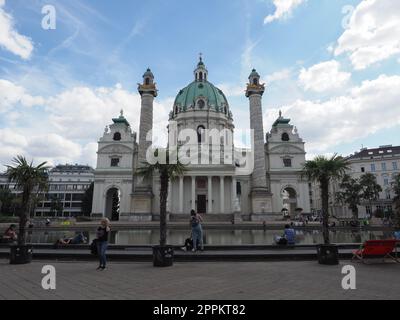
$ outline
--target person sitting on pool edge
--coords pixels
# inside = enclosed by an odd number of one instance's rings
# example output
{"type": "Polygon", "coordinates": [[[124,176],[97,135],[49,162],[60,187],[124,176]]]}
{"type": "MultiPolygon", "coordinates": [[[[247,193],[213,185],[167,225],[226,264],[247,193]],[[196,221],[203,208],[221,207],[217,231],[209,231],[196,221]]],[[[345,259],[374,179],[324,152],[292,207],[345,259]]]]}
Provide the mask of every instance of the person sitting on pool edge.
{"type": "Polygon", "coordinates": [[[82,232],[81,232],[77,234],[72,238],[67,238],[58,240],[56,244],[57,245],[61,244],[62,245],[74,245],[86,243],[87,241],[86,237],[84,236],[82,232]]]}
{"type": "Polygon", "coordinates": [[[3,235],[2,240],[1,242],[5,243],[9,243],[14,242],[16,241],[18,237],[15,228],[16,230],[16,226],[15,224],[11,224],[8,229],[7,229],[3,235]]]}
{"type": "Polygon", "coordinates": [[[280,237],[278,236],[275,240],[278,245],[295,245],[295,231],[289,224],[285,225],[284,235],[280,237]]]}

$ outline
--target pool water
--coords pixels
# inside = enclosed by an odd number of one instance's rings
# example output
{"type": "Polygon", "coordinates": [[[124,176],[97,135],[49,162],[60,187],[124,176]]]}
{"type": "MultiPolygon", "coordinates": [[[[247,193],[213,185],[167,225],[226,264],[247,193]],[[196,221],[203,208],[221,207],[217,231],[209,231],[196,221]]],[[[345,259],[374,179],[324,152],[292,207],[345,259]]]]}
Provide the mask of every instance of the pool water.
{"type": "MultiPolygon", "coordinates": [[[[267,245],[274,244],[275,237],[282,235],[283,231],[277,230],[204,230],[205,244],[214,245],[267,245]]],[[[159,230],[132,230],[112,231],[110,237],[110,244],[127,245],[155,245],[159,243],[159,230]]],[[[330,232],[330,239],[332,243],[361,243],[367,240],[383,239],[392,238],[392,233],[383,231],[362,231],[340,230],[342,231],[330,232]]],[[[55,243],[58,239],[67,238],[71,238],[76,235],[76,231],[50,231],[48,232],[35,232],[28,234],[27,239],[29,243],[55,243]]],[[[313,231],[302,231],[296,230],[296,244],[318,244],[323,242],[322,232],[317,230],[313,231]]],[[[190,231],[182,230],[168,230],[167,235],[168,243],[172,245],[182,245],[190,235],[190,231]]],[[[95,232],[84,232],[84,234],[91,242],[95,237],[95,232]]]]}

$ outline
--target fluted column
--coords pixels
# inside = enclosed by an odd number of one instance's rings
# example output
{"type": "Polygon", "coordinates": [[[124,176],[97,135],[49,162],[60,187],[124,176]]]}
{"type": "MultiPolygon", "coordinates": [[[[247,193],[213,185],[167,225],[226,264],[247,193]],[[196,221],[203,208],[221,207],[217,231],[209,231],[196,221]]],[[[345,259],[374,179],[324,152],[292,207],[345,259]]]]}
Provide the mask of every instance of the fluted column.
{"type": "Polygon", "coordinates": [[[184,196],[183,191],[183,181],[184,177],[182,176],[180,177],[179,178],[179,213],[183,214],[183,200],[184,196]]]}
{"type": "Polygon", "coordinates": [[[209,214],[212,213],[212,199],[213,201],[212,196],[212,176],[208,176],[208,212],[209,214]]]}
{"type": "Polygon", "coordinates": [[[235,210],[235,206],[237,195],[237,184],[236,177],[232,176],[232,189],[231,204],[232,208],[231,211],[234,212],[235,210]]]}
{"type": "Polygon", "coordinates": [[[195,188],[196,178],[197,177],[193,176],[190,178],[192,179],[191,192],[191,197],[192,201],[190,202],[192,202],[191,207],[192,210],[196,210],[196,209],[195,188]]]}
{"type": "Polygon", "coordinates": [[[224,187],[224,182],[225,178],[224,176],[220,176],[220,209],[221,213],[225,213],[225,208],[224,204],[225,200],[224,187]]]}

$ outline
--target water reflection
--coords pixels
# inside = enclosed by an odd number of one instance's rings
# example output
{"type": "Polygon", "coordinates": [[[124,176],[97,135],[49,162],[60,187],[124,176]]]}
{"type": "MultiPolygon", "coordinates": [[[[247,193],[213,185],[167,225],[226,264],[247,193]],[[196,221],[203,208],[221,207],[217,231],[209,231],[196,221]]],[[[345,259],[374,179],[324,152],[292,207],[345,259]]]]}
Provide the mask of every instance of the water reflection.
{"type": "MultiPolygon", "coordinates": [[[[278,230],[205,230],[204,235],[204,243],[212,245],[265,245],[274,244],[275,237],[283,233],[278,230]]],[[[121,231],[112,231],[110,237],[110,244],[129,245],[155,245],[159,243],[159,230],[123,230],[121,231]]],[[[391,232],[377,231],[372,231],[347,230],[345,231],[330,231],[330,238],[332,243],[361,243],[367,240],[382,239],[387,239],[392,237],[391,232]]],[[[50,231],[46,232],[35,232],[28,234],[28,242],[35,243],[55,243],[58,239],[73,238],[77,233],[73,231],[50,231]]],[[[309,231],[296,230],[296,244],[318,244],[323,242],[323,237],[321,232],[317,230],[309,231]]],[[[190,237],[190,232],[183,230],[169,230],[167,233],[168,243],[175,245],[183,245],[186,238],[190,237]]],[[[82,232],[90,241],[95,238],[95,232],[82,232]]]]}

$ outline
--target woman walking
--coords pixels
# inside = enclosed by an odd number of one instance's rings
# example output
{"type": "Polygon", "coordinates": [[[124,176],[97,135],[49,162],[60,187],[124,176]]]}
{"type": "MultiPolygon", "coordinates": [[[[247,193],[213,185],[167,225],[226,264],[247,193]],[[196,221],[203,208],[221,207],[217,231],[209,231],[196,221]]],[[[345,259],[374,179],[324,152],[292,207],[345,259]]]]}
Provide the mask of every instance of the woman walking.
{"type": "Polygon", "coordinates": [[[203,232],[201,224],[202,220],[203,221],[202,217],[193,210],[191,210],[191,218],[190,222],[192,231],[193,249],[192,250],[193,252],[197,251],[198,245],[199,243],[200,249],[202,251],[204,250],[203,241],[203,232]]]}
{"type": "Polygon", "coordinates": [[[110,231],[110,223],[109,219],[105,218],[104,217],[101,221],[100,225],[97,230],[97,247],[99,259],[100,264],[97,270],[104,270],[106,267],[106,252],[108,244],[108,239],[110,231]]]}

